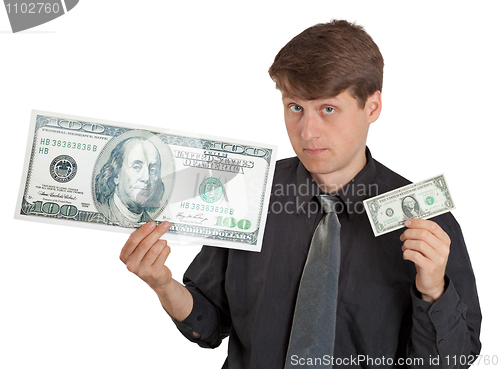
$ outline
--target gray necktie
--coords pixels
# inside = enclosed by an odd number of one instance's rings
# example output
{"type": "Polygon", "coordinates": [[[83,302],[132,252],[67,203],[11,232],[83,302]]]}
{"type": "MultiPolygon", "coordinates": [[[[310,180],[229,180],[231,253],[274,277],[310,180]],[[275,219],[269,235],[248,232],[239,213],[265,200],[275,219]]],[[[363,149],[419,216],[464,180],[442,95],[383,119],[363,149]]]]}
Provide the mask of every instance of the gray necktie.
{"type": "Polygon", "coordinates": [[[290,338],[285,369],[298,368],[326,368],[321,363],[324,355],[333,356],[335,335],[338,285],[338,280],[340,265],[340,224],[333,207],[338,198],[334,195],[319,195],[318,198],[325,214],[318,225],[313,236],[301,279],[297,299],[290,338]],[[296,365],[302,361],[307,363],[308,358],[317,365],[296,365]]]}

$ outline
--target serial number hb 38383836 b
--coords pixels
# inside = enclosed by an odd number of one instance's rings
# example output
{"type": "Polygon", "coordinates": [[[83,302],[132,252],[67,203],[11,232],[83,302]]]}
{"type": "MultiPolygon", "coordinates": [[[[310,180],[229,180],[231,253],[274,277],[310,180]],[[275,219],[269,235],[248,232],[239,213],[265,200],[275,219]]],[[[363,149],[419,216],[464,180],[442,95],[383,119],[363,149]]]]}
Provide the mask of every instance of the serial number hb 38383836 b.
{"type": "Polygon", "coordinates": [[[41,138],[40,141],[40,145],[43,146],[48,146],[57,147],[87,151],[91,151],[96,152],[98,148],[98,146],[96,145],[81,143],[73,141],[58,140],[46,138],[41,138]]]}

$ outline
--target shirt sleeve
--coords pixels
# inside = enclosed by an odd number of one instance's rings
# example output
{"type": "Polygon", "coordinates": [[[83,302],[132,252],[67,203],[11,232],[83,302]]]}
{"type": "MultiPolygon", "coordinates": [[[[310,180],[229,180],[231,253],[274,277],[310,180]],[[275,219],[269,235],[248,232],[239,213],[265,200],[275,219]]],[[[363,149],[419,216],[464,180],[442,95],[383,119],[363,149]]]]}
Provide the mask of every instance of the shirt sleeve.
{"type": "Polygon", "coordinates": [[[413,312],[411,336],[407,352],[408,358],[414,358],[416,364],[418,359],[423,360],[428,367],[451,368],[465,368],[470,366],[480,352],[481,346],[479,339],[481,316],[474,275],[460,228],[450,213],[444,220],[438,222],[448,234],[452,240],[451,248],[445,278],[445,292],[439,299],[432,304],[421,299],[421,295],[413,284],[411,291],[413,312]]]}
{"type": "Polygon", "coordinates": [[[219,346],[223,337],[219,336],[218,324],[219,320],[217,310],[214,306],[195,289],[189,289],[193,297],[193,309],[188,317],[184,321],[179,322],[174,319],[172,319],[180,332],[190,341],[196,343],[201,347],[208,348],[214,348],[219,346]],[[198,339],[194,338],[193,332],[197,333],[202,337],[198,339]]]}
{"type": "Polygon", "coordinates": [[[224,291],[226,262],[228,250],[216,247],[204,246],[186,271],[183,282],[193,297],[193,308],[190,314],[184,321],[180,322],[173,320],[178,329],[186,338],[204,348],[214,348],[219,346],[224,338],[229,335],[231,324],[227,299],[224,291]],[[202,337],[199,339],[194,339],[193,332],[197,333],[202,337]]]}

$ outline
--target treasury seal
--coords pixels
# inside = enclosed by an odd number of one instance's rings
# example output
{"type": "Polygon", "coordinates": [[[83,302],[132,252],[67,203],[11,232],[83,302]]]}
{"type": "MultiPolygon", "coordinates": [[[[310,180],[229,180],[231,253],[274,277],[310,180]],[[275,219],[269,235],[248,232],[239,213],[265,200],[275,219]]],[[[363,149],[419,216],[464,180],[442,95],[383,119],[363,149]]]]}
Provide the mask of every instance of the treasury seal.
{"type": "Polygon", "coordinates": [[[50,173],[53,179],[61,183],[65,183],[71,181],[75,176],[77,172],[77,164],[75,160],[71,156],[65,155],[60,155],[53,159],[50,165],[50,173]]]}
{"type": "Polygon", "coordinates": [[[220,180],[214,177],[208,177],[202,181],[199,187],[199,194],[202,200],[208,203],[212,203],[218,201],[222,197],[223,191],[223,186],[220,180]]]}

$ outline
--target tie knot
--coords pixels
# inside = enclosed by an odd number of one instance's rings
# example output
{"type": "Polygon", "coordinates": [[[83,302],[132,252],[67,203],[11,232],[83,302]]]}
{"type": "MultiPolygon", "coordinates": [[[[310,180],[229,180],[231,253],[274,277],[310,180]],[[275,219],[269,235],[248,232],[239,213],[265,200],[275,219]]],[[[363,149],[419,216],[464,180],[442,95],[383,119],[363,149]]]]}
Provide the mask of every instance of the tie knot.
{"type": "Polygon", "coordinates": [[[317,196],[320,202],[323,212],[326,213],[336,212],[335,209],[335,204],[341,201],[338,195],[326,194],[322,194],[317,196]]]}

